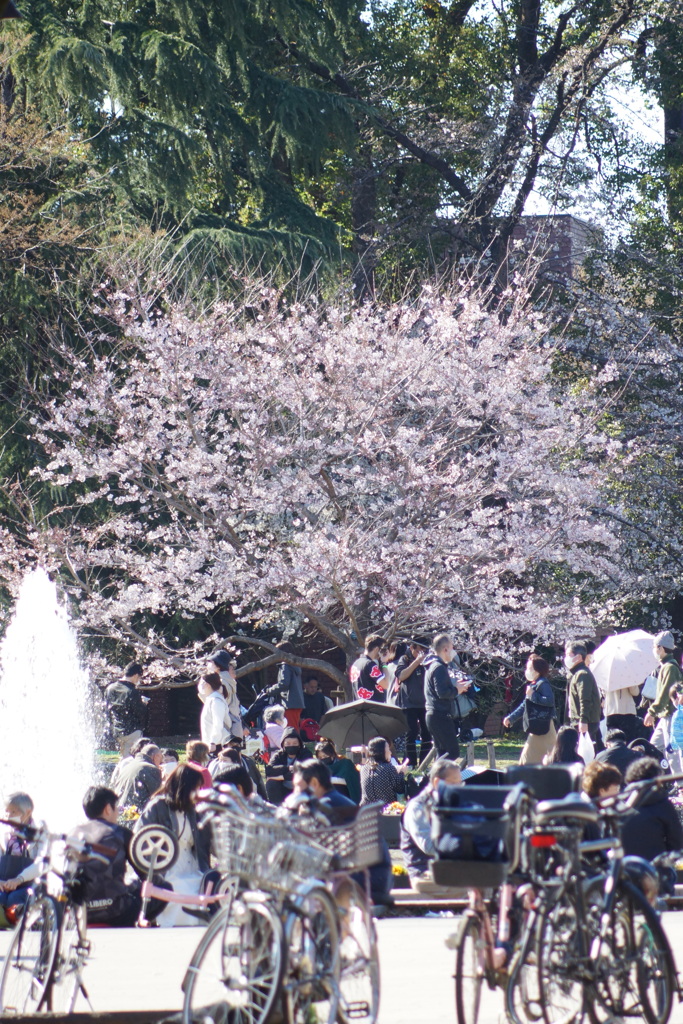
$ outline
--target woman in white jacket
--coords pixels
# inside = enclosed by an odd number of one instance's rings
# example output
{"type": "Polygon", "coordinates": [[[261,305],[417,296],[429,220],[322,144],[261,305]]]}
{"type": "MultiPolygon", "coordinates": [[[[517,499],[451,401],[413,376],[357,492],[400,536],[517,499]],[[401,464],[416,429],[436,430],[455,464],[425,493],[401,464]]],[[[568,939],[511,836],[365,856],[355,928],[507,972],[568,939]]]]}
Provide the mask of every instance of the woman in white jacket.
{"type": "Polygon", "coordinates": [[[225,723],[229,715],[227,703],[223,691],[223,687],[220,676],[216,673],[211,673],[203,677],[197,688],[199,697],[204,705],[201,712],[200,721],[201,741],[209,746],[210,752],[218,749],[229,739],[231,734],[225,723]]]}

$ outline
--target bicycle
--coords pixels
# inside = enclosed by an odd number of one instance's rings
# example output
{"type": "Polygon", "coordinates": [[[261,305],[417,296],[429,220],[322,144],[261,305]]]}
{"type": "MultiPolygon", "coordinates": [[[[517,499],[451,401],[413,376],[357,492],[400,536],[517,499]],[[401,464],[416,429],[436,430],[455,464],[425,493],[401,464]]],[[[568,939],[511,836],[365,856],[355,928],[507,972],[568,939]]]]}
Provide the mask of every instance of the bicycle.
{"type": "Polygon", "coordinates": [[[677,980],[672,953],[654,908],[638,882],[643,872],[638,858],[623,858],[618,819],[625,810],[634,806],[651,787],[669,780],[649,780],[631,786],[600,809],[577,796],[538,804],[524,838],[530,848],[547,853],[546,864],[532,863],[532,877],[536,892],[515,959],[512,963],[506,993],[506,1012],[512,1024],[543,1020],[545,1024],[579,1024],[587,1013],[594,1024],[613,1019],[645,1017],[648,1024],[667,1024],[677,980]],[[582,834],[587,823],[596,824],[601,817],[608,833],[600,839],[582,841],[582,834]],[[600,864],[589,861],[597,855],[603,858],[600,864]]]}
{"type": "Polygon", "coordinates": [[[490,989],[506,986],[507,978],[504,961],[511,935],[509,930],[514,916],[513,903],[517,880],[524,881],[523,875],[514,878],[521,866],[519,837],[523,820],[528,813],[531,798],[522,783],[512,787],[468,787],[466,791],[458,787],[458,798],[466,798],[456,806],[446,806],[443,802],[445,792],[455,787],[439,787],[433,810],[437,850],[458,844],[458,859],[438,858],[431,865],[432,878],[440,886],[468,889],[469,903],[456,934],[447,943],[455,951],[455,999],[457,1024],[477,1024],[484,981],[490,989]],[[500,891],[500,902],[497,913],[488,907],[483,891],[489,887],[500,891]],[[490,841],[493,859],[482,859],[477,846],[480,841],[490,841]],[[497,926],[495,930],[493,921],[497,915],[497,926]]]}
{"type": "Polygon", "coordinates": [[[211,823],[215,850],[223,876],[232,883],[232,898],[210,923],[190,962],[183,983],[183,1023],[216,1020],[216,1014],[231,1012],[231,1024],[264,1024],[279,996],[290,1024],[308,1024],[314,1012],[319,1024],[334,1024],[340,1001],[340,962],[337,911],[331,895],[320,880],[330,868],[332,854],[261,805],[258,812],[226,787],[222,792],[207,795],[198,809],[204,813],[203,825],[211,823]]]}
{"type": "Polygon", "coordinates": [[[90,1004],[83,980],[83,972],[90,950],[85,909],[80,901],[77,861],[70,854],[91,857],[105,861],[116,851],[61,834],[50,833],[44,826],[36,827],[3,821],[29,842],[37,842],[40,871],[33,884],[21,918],[15,930],[0,976],[0,1015],[26,1015],[46,1009],[53,1012],[72,1013],[79,991],[90,1004]],[[59,870],[53,861],[53,846],[58,843],[64,844],[64,870],[59,870]],[[47,885],[50,875],[60,882],[58,895],[52,895],[47,885]]]}

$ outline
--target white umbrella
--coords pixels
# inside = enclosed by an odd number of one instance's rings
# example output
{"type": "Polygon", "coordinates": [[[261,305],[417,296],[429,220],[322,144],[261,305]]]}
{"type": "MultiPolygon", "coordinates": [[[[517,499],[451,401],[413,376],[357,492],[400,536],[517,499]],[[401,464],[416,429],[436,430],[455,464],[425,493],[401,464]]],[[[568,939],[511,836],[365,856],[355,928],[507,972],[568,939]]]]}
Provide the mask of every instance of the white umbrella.
{"type": "Polygon", "coordinates": [[[604,693],[642,684],[648,675],[652,674],[659,665],[653,646],[654,636],[642,630],[638,629],[621,634],[610,636],[595,650],[590,668],[600,688],[604,693]]]}

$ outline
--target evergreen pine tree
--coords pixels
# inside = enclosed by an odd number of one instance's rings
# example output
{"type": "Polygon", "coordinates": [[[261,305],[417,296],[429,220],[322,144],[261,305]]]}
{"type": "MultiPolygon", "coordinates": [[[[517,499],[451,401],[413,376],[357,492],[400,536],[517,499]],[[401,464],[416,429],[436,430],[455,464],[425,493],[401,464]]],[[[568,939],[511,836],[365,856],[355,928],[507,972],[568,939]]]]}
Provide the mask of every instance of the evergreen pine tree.
{"type": "Polygon", "coordinates": [[[29,0],[21,7],[29,32],[11,63],[18,87],[40,112],[57,123],[68,117],[146,221],[167,227],[182,224],[190,247],[208,240],[235,257],[260,260],[272,254],[314,258],[338,243],[336,223],[317,214],[297,190],[295,178],[301,171],[315,177],[326,154],[352,146],[355,133],[351,102],[318,82],[302,66],[293,68],[287,45],[293,41],[317,67],[332,67],[340,58],[348,26],[359,20],[357,0],[278,0],[267,3],[262,0],[209,0],[196,6],[184,0],[144,0],[133,8],[124,0],[84,0],[68,6],[54,0],[29,0]]]}

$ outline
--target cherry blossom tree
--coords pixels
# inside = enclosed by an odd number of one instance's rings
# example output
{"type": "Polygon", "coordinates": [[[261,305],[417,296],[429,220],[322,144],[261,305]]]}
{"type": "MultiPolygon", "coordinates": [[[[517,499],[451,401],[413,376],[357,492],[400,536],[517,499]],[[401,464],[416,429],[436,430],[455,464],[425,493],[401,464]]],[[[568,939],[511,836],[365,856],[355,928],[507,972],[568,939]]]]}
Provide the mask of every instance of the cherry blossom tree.
{"type": "MultiPolygon", "coordinates": [[[[559,387],[553,369],[560,341],[519,290],[512,289],[495,309],[466,292],[446,298],[426,290],[417,303],[365,309],[278,307],[264,291],[259,317],[248,323],[227,304],[198,319],[176,309],[162,316],[122,293],[110,300],[125,341],[106,355],[62,353],[70,390],[34,415],[34,437],[48,455],[42,478],[68,498],[26,533],[37,557],[60,572],[77,605],[81,628],[169,658],[169,672],[197,652],[179,649],[152,627],[156,617],[179,612],[193,620],[228,606],[236,620],[291,634],[307,622],[352,660],[370,630],[392,635],[448,627],[463,647],[490,655],[508,648],[524,635],[550,638],[586,633],[600,608],[648,585],[645,572],[630,570],[617,499],[606,485],[621,456],[619,444],[596,427],[606,408],[596,385],[570,393],[559,387]]],[[[271,646],[266,662],[283,659],[271,646]]]]}

